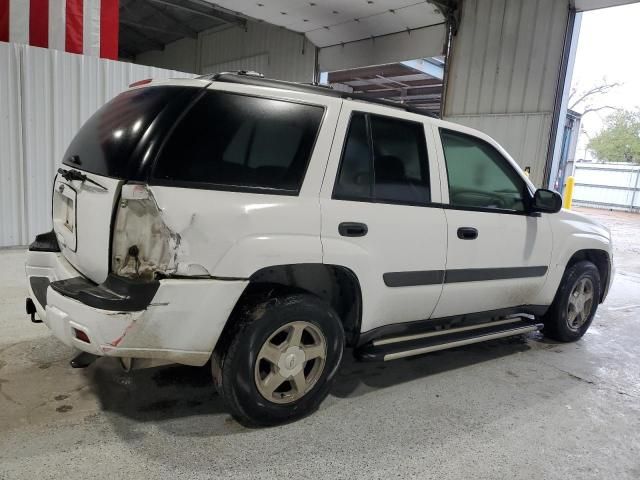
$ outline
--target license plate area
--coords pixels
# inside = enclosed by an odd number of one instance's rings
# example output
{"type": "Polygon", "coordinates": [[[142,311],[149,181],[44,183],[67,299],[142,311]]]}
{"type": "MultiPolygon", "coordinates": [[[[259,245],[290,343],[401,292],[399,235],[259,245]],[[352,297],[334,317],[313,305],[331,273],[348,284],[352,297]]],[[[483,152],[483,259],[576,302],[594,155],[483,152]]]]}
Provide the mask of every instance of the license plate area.
{"type": "Polygon", "coordinates": [[[57,239],[61,246],[70,250],[76,253],[77,247],[77,192],[72,185],[63,181],[56,180],[53,193],[53,224],[57,239]]]}

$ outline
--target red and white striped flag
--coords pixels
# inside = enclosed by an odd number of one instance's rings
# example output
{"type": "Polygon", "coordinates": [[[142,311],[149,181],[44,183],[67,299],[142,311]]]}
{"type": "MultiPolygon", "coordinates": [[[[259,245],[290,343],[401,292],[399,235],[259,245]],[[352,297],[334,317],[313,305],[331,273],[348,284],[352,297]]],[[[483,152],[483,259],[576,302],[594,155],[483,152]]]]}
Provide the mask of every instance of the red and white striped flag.
{"type": "Polygon", "coordinates": [[[119,0],[0,0],[0,41],[20,43],[47,48],[117,60],[118,54],[119,0]]]}

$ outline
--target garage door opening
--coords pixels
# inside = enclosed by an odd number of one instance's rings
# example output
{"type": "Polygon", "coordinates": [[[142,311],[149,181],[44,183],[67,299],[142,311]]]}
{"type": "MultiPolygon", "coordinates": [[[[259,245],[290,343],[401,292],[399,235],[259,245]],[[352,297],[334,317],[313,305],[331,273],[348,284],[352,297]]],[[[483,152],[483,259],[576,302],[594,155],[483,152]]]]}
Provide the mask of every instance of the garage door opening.
{"type": "Polygon", "coordinates": [[[320,83],[329,85],[338,90],[351,93],[358,93],[377,100],[387,100],[405,104],[435,116],[440,116],[442,97],[445,60],[444,56],[415,59],[393,63],[326,72],[320,72],[320,83]]]}
{"type": "MultiPolygon", "coordinates": [[[[607,208],[634,208],[634,197],[640,198],[640,193],[633,195],[638,187],[626,177],[634,178],[634,164],[621,153],[616,156],[614,147],[610,153],[597,152],[592,148],[594,139],[613,122],[612,116],[628,113],[630,118],[640,109],[640,70],[634,62],[629,62],[628,52],[619,46],[633,44],[636,40],[636,20],[640,12],[640,3],[596,9],[604,4],[584,1],[576,2],[576,8],[584,10],[576,12],[563,87],[558,124],[553,151],[553,160],[550,164],[549,187],[561,192],[565,189],[567,177],[574,176],[576,183],[573,199],[578,204],[601,205],[607,208]]],[[[613,143],[630,147],[628,140],[621,136],[611,139],[613,143]]]]}

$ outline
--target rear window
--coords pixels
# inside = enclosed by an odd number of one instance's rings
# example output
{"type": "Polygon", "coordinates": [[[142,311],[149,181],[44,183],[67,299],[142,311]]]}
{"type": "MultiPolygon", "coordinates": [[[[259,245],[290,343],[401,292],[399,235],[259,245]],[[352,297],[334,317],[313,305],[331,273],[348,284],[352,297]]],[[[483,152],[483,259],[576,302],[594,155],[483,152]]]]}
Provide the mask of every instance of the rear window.
{"type": "Polygon", "coordinates": [[[294,194],[298,192],[304,177],[324,111],[323,107],[215,91],[209,91],[191,109],[175,130],[163,148],[154,171],[154,183],[177,185],[185,184],[190,187],[205,188],[271,190],[294,194]]]}
{"type": "Polygon", "coordinates": [[[70,144],[63,159],[64,164],[97,174],[117,178],[128,178],[130,172],[137,169],[141,159],[132,159],[132,153],[150,124],[167,104],[185,91],[183,87],[150,87],[130,90],[120,94],[102,107],[83,125],[70,144]]]}

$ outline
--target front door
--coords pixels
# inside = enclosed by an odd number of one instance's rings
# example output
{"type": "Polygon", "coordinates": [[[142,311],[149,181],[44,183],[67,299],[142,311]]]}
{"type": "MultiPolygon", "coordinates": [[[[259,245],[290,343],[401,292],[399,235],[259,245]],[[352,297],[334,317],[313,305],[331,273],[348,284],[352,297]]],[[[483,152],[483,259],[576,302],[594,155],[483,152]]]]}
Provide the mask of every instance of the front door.
{"type": "Polygon", "coordinates": [[[432,206],[432,202],[440,202],[440,182],[431,127],[421,115],[409,115],[399,110],[397,117],[389,113],[389,109],[345,100],[342,110],[321,194],[323,262],[348,267],[359,279],[363,298],[362,331],[367,331],[383,325],[425,319],[431,315],[441,293],[446,256],[446,220],[443,208],[432,206]]]}
{"type": "Polygon", "coordinates": [[[461,131],[434,128],[434,137],[440,137],[442,149],[438,150],[445,165],[444,197],[448,196],[445,211],[448,227],[448,240],[447,265],[442,296],[433,315],[437,318],[469,313],[490,311],[527,305],[541,288],[545,280],[551,256],[552,240],[548,221],[544,214],[528,214],[529,188],[514,165],[489,141],[461,131]]]}

